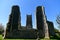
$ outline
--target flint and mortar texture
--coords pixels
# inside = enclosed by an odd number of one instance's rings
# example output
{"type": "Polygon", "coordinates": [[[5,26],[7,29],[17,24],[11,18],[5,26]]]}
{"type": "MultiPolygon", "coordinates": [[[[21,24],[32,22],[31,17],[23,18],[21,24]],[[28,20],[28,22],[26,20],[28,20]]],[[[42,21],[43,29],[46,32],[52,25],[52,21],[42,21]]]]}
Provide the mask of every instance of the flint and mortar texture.
{"type": "Polygon", "coordinates": [[[28,29],[32,29],[32,15],[27,15],[26,19],[27,17],[26,22],[26,28],[28,29]]]}

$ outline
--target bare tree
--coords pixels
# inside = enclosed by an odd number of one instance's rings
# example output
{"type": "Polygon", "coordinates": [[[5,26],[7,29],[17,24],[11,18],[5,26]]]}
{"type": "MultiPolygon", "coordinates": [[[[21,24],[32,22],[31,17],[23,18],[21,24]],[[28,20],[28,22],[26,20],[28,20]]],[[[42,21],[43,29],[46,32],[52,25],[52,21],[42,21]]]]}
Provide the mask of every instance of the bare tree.
{"type": "Polygon", "coordinates": [[[58,25],[59,30],[60,28],[60,15],[57,15],[56,21],[58,25]]]}
{"type": "Polygon", "coordinates": [[[2,24],[0,24],[0,35],[4,30],[4,28],[2,24]]]}

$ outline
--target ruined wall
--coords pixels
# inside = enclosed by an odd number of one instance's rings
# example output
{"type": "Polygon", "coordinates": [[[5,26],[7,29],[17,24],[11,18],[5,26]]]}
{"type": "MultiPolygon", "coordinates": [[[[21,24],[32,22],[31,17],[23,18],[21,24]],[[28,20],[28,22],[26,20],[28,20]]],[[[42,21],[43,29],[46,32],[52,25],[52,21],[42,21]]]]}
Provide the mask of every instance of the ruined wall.
{"type": "Polygon", "coordinates": [[[24,30],[19,30],[11,32],[5,37],[8,38],[15,38],[13,39],[17,38],[28,39],[33,39],[37,38],[37,34],[36,36],[37,32],[38,31],[33,29],[29,30],[26,30],[22,29],[24,30]]]}
{"type": "Polygon", "coordinates": [[[36,9],[36,23],[37,27],[36,25],[38,32],[39,30],[42,38],[42,35],[44,38],[45,35],[45,30],[46,26],[44,25],[46,24],[45,21],[46,21],[45,18],[46,20],[44,10],[43,6],[38,6],[36,9]],[[44,35],[44,36],[43,36],[43,35],[44,35]]]}
{"type": "Polygon", "coordinates": [[[12,10],[10,15],[9,16],[9,20],[7,24],[6,31],[5,37],[6,36],[11,32],[15,30],[18,30],[18,27],[20,30],[21,24],[20,13],[19,6],[15,5],[13,7],[12,5],[12,10]]]}
{"type": "Polygon", "coordinates": [[[12,11],[9,17],[9,21],[8,21],[6,30],[9,32],[13,31],[14,30],[19,30],[17,29],[21,27],[21,24],[20,13],[19,7],[16,5],[12,7],[12,11]]]}
{"type": "Polygon", "coordinates": [[[48,25],[49,33],[50,36],[54,36],[55,35],[54,28],[53,22],[49,21],[47,21],[48,25]]]}

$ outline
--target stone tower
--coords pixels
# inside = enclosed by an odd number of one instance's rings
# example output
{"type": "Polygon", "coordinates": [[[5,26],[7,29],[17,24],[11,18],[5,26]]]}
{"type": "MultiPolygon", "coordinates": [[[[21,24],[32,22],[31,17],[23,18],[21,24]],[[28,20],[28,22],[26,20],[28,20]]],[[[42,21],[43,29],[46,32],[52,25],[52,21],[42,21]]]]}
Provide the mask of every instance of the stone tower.
{"type": "Polygon", "coordinates": [[[43,34],[45,34],[45,38],[48,38],[49,40],[49,32],[48,28],[47,19],[45,13],[44,7],[42,5],[43,16],[44,28],[45,33],[43,34]]]}
{"type": "Polygon", "coordinates": [[[43,19],[43,15],[42,6],[38,6],[36,10],[36,18],[37,30],[41,33],[39,33],[41,37],[44,37],[44,27],[43,23],[44,25],[43,19]]]}
{"type": "Polygon", "coordinates": [[[44,7],[42,6],[38,6],[36,10],[36,17],[37,29],[40,33],[39,32],[40,36],[45,37],[43,36],[49,37],[48,30],[48,26],[46,22],[46,16],[44,11],[44,7]],[[46,33],[45,34],[45,32],[46,32],[46,33]]]}
{"type": "Polygon", "coordinates": [[[38,30],[42,30],[43,28],[43,16],[42,12],[43,14],[42,10],[42,6],[38,6],[36,10],[36,16],[37,28],[38,30]]]}
{"type": "Polygon", "coordinates": [[[26,19],[27,17],[26,22],[26,28],[28,29],[32,29],[32,15],[27,15],[26,19]]]}
{"type": "Polygon", "coordinates": [[[7,24],[7,29],[5,29],[9,32],[11,32],[11,31],[20,29],[21,25],[21,18],[20,13],[19,6],[16,5],[12,7],[12,11],[9,17],[9,20],[7,24]]]}

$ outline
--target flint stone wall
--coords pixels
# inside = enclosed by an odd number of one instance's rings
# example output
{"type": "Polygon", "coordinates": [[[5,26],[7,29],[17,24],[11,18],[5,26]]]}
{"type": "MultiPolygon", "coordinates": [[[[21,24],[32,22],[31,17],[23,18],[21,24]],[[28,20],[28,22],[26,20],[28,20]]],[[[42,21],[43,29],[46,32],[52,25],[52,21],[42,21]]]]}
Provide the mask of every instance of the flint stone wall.
{"type": "Polygon", "coordinates": [[[37,38],[37,34],[36,36],[37,31],[35,30],[16,30],[18,31],[14,30],[13,32],[7,33],[9,34],[5,37],[8,38],[29,38],[27,39],[32,38],[37,38]]]}
{"type": "MultiPolygon", "coordinates": [[[[28,30],[24,30],[20,29],[22,30],[14,30],[13,32],[9,32],[6,36],[6,38],[13,38],[16,39],[14,38],[26,39],[36,39],[37,37],[37,30],[35,29],[28,30]]],[[[42,31],[40,31],[38,36],[41,37],[45,36],[44,35],[43,36],[42,31]]]]}

